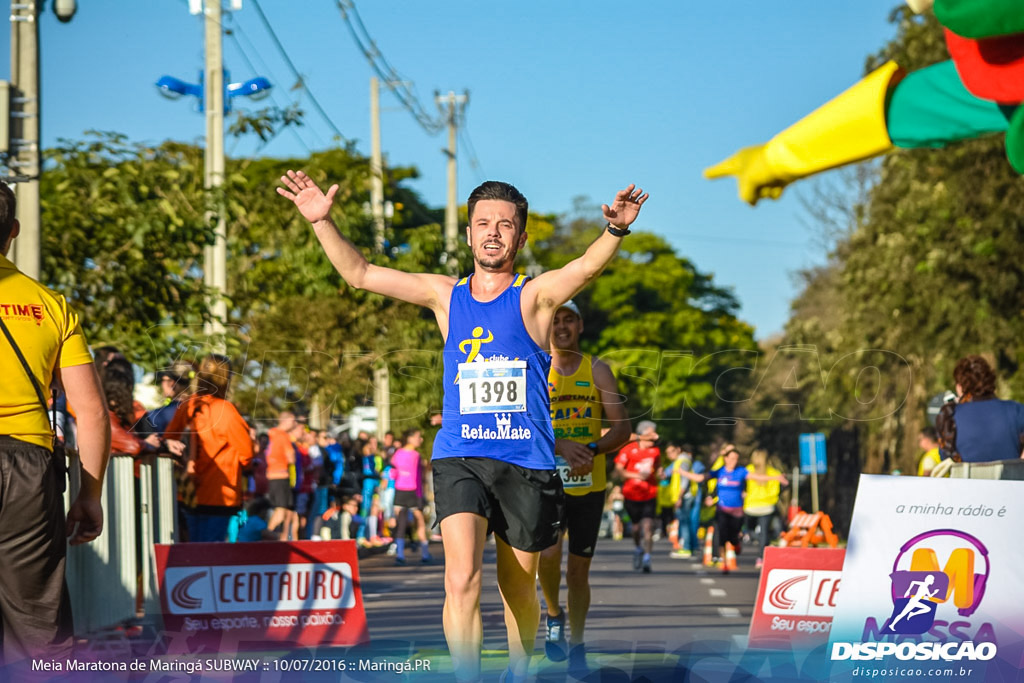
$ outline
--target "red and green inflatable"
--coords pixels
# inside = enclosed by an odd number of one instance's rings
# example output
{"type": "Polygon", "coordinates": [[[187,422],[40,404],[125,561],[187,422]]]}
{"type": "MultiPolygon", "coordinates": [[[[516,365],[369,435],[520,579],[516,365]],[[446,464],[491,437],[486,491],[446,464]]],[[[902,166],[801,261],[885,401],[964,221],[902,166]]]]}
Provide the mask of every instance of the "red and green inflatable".
{"type": "Polygon", "coordinates": [[[1013,168],[1024,175],[1024,89],[1024,0],[907,0],[914,12],[932,10],[945,29],[946,44],[953,59],[908,73],[892,61],[871,73],[858,83],[763,144],[741,149],[724,161],[703,171],[706,178],[737,177],[740,197],[752,205],[762,198],[778,198],[787,184],[801,178],[887,152],[893,148],[943,147],[957,141],[1006,132],[1006,154],[1013,168]]]}

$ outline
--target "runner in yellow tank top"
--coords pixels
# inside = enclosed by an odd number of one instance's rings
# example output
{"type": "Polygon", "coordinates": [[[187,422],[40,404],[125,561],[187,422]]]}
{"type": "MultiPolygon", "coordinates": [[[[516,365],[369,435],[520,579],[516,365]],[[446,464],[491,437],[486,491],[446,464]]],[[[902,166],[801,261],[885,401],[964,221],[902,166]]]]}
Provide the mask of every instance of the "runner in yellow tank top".
{"type": "MultiPolygon", "coordinates": [[[[594,382],[593,357],[588,354],[580,354],[578,367],[571,375],[561,375],[553,365],[548,379],[552,421],[556,439],[568,439],[585,445],[599,440],[601,434],[603,407],[598,390],[594,382]]],[[[571,468],[563,457],[558,456],[556,460],[566,495],[582,496],[592,492],[604,492],[606,485],[606,453],[600,452],[593,454],[592,470],[586,473],[570,474],[571,468]]]]}
{"type": "Polygon", "coordinates": [[[547,606],[545,649],[549,660],[562,661],[568,653],[570,673],[580,678],[586,668],[583,641],[585,622],[590,603],[589,571],[604,508],[606,480],[606,453],[617,449],[628,440],[631,430],[615,378],[607,364],[579,351],[579,341],[584,325],[578,307],[570,300],[555,312],[552,330],[552,362],[548,380],[558,469],[567,495],[562,530],[568,532],[569,550],[567,570],[569,639],[565,636],[566,614],[560,607],[559,596],[563,534],[556,544],[541,552],[538,575],[547,606]],[[601,437],[602,417],[610,423],[610,431],[601,437]]]}

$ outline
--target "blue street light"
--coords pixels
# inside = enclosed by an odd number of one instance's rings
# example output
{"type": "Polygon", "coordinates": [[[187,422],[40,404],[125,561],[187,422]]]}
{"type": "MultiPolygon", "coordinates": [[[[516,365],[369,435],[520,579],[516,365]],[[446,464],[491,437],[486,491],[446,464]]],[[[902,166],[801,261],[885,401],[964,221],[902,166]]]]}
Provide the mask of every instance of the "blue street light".
{"type": "MultiPolygon", "coordinates": [[[[228,73],[225,69],[224,73],[225,79],[224,108],[225,114],[231,110],[231,101],[234,97],[243,96],[257,100],[267,96],[273,85],[264,77],[260,76],[238,83],[228,83],[228,73]]],[[[165,75],[159,78],[155,84],[160,94],[170,99],[177,99],[185,95],[190,95],[197,98],[200,113],[204,111],[204,98],[203,75],[200,71],[198,84],[185,82],[174,77],[165,75]]]]}
{"type": "Polygon", "coordinates": [[[177,99],[184,95],[192,95],[202,101],[203,97],[203,89],[201,84],[196,84],[188,83],[174,77],[165,75],[158,80],[155,85],[159,88],[160,94],[169,99],[177,99]]]}
{"type": "Polygon", "coordinates": [[[259,76],[240,83],[230,83],[226,87],[229,102],[231,98],[238,96],[247,96],[254,100],[262,99],[269,95],[269,91],[273,86],[265,77],[259,76]]]}

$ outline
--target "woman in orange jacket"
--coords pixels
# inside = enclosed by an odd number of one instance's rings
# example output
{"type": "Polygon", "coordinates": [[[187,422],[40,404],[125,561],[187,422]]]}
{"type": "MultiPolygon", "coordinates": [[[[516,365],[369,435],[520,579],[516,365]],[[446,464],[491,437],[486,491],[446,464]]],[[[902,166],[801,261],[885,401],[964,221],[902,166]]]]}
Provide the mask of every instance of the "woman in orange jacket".
{"type": "Polygon", "coordinates": [[[178,408],[165,433],[168,439],[182,439],[188,429],[186,471],[194,476],[196,488],[196,505],[187,514],[189,540],[193,542],[218,542],[228,540],[230,527],[242,509],[244,484],[243,470],[253,459],[253,449],[248,426],[234,405],[226,399],[231,373],[229,360],[223,356],[211,354],[203,359],[195,379],[196,387],[192,396],[178,408]]]}

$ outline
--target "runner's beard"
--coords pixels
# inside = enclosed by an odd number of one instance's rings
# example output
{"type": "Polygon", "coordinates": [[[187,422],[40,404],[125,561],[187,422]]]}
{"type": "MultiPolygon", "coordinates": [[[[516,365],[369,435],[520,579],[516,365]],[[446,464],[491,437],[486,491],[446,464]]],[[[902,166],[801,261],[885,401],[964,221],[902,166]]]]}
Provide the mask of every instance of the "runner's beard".
{"type": "Polygon", "coordinates": [[[513,263],[517,254],[517,250],[513,248],[507,251],[499,252],[492,254],[481,247],[475,255],[476,264],[486,269],[493,269],[498,270],[505,265],[509,263],[513,263]]]}

